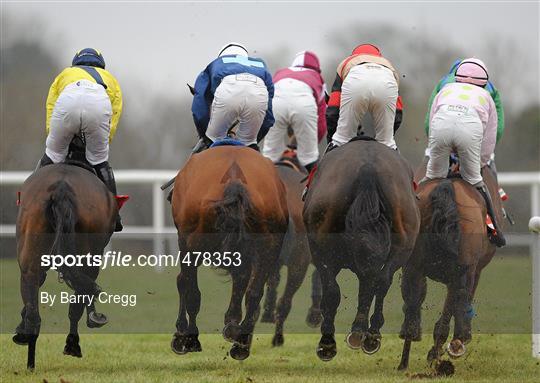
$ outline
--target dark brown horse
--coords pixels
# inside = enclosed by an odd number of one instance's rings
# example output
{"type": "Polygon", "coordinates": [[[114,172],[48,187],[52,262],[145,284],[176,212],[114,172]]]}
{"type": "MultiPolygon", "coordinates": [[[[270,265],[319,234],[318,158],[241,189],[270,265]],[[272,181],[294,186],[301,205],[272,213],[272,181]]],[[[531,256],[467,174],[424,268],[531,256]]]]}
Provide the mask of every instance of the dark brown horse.
{"type": "MultiPolygon", "coordinates": [[[[426,276],[447,286],[447,295],[442,313],[434,328],[434,345],[428,354],[428,361],[439,363],[444,353],[443,346],[447,339],[450,331],[450,320],[454,317],[454,332],[452,341],[448,345],[446,351],[454,358],[464,355],[466,351],[465,344],[472,339],[471,324],[474,313],[472,303],[482,270],[493,258],[496,248],[488,239],[486,223],[486,207],[482,196],[468,183],[458,178],[434,180],[422,183],[418,189],[419,205],[422,218],[419,238],[412,256],[404,271],[401,288],[404,301],[405,316],[400,335],[405,341],[399,369],[406,369],[408,365],[411,342],[421,340],[421,307],[426,295],[426,276]]],[[[483,179],[492,195],[498,195],[496,174],[487,166],[482,169],[483,179]]],[[[498,221],[502,223],[502,206],[500,198],[495,198],[493,202],[498,221]]],[[[425,170],[421,168],[416,172],[420,178],[425,170]]]]}
{"type": "MultiPolygon", "coordinates": [[[[232,278],[232,291],[230,304],[225,316],[223,334],[226,339],[234,342],[229,354],[235,359],[242,360],[248,357],[253,333],[265,284],[270,273],[276,266],[289,219],[285,189],[273,164],[253,149],[242,147],[222,146],[213,148],[192,156],[176,177],[172,199],[172,214],[178,231],[179,247],[182,253],[200,251],[211,253],[238,252],[235,263],[219,262],[214,264],[227,270],[232,278]],[[242,321],[242,302],[245,298],[246,312],[242,321]]],[[[182,263],[177,282],[179,297],[179,312],[176,324],[177,330],[171,344],[173,351],[179,354],[201,351],[196,321],[201,299],[197,281],[197,263],[182,263]]]]}
{"type": "MultiPolygon", "coordinates": [[[[284,341],[283,333],[284,323],[292,307],[292,299],[304,280],[311,258],[305,227],[302,216],[303,204],[301,197],[307,175],[295,157],[290,158],[286,157],[275,165],[286,189],[289,214],[289,227],[283,243],[279,266],[271,275],[268,280],[265,298],[264,310],[261,321],[276,324],[272,345],[277,346],[283,345],[284,341]],[[276,306],[277,296],[277,290],[280,280],[280,269],[282,265],[287,265],[287,276],[285,289],[276,306]]],[[[308,313],[306,320],[308,324],[313,327],[318,325],[321,319],[320,304],[321,297],[318,278],[318,274],[314,272],[314,288],[312,294],[312,305],[308,313]]]]}
{"type": "MultiPolygon", "coordinates": [[[[48,267],[42,264],[42,255],[69,255],[102,254],[113,232],[118,208],[114,197],[97,177],[89,171],[80,167],[66,164],[44,166],[32,174],[25,182],[21,190],[19,213],[17,219],[17,253],[21,274],[21,294],[24,306],[21,315],[22,319],[12,340],[19,345],[28,345],[28,356],[27,367],[32,370],[35,366],[35,350],[41,322],[38,297],[40,286],[44,283],[48,267]]],[[[79,345],[78,324],[86,306],[87,312],[87,323],[89,327],[99,327],[108,322],[103,314],[96,313],[93,304],[87,306],[83,303],[70,303],[69,308],[70,329],[63,354],[79,357],[83,356],[79,345]]],[[[99,267],[76,266],[70,267],[62,266],[58,270],[68,285],[74,289],[76,295],[89,295],[94,296],[100,291],[95,281],[99,272],[99,267]]]]}
{"type": "Polygon", "coordinates": [[[319,358],[325,361],[332,359],[337,352],[336,348],[334,319],[341,299],[340,288],[335,278],[341,269],[347,268],[357,275],[359,284],[357,313],[346,341],[350,348],[360,349],[369,354],[375,353],[380,347],[380,330],[384,323],[383,303],[395,272],[407,262],[415,244],[420,222],[420,218],[412,183],[413,173],[411,168],[398,152],[374,141],[355,140],[327,153],[322,160],[307,194],[303,215],[307,230],[312,257],[320,275],[323,289],[322,303],[323,321],[321,325],[321,337],[317,351],[319,358]],[[369,319],[369,310],[374,299],[374,314],[369,319]]]}

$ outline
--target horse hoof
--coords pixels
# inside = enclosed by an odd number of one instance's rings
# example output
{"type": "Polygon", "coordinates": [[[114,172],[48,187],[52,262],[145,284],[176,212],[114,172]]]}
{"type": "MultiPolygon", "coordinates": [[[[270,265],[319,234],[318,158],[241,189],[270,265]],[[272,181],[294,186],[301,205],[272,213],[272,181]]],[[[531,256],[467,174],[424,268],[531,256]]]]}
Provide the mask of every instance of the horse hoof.
{"type": "Polygon", "coordinates": [[[82,352],[79,344],[66,343],[65,347],[64,348],[63,354],[79,358],[82,358],[82,352]]]}
{"type": "Polygon", "coordinates": [[[241,332],[241,327],[237,324],[232,322],[227,324],[226,324],[222,331],[223,336],[226,341],[231,342],[231,343],[236,341],[236,339],[240,336],[241,332]]]}
{"type": "Polygon", "coordinates": [[[173,338],[171,342],[171,348],[173,352],[179,355],[183,355],[187,353],[188,352],[186,346],[186,336],[178,333],[177,333],[173,335],[173,338]]]}
{"type": "Polygon", "coordinates": [[[460,341],[462,340],[457,339],[453,339],[447,346],[447,352],[450,357],[454,359],[458,358],[462,356],[466,353],[466,349],[465,344],[460,341]]]}
{"type": "Polygon", "coordinates": [[[319,327],[322,321],[322,313],[320,309],[316,309],[310,308],[307,315],[306,319],[306,323],[309,327],[314,328],[315,328],[319,327]]]}
{"type": "Polygon", "coordinates": [[[275,323],[275,316],[273,312],[269,311],[265,311],[262,316],[261,321],[261,323],[275,323]]]}
{"type": "Polygon", "coordinates": [[[272,340],[272,346],[274,347],[278,347],[283,346],[284,342],[284,338],[283,334],[275,334],[272,340]]]}
{"type": "Polygon", "coordinates": [[[332,360],[335,356],[336,356],[337,352],[336,344],[319,344],[319,345],[316,351],[317,355],[319,359],[325,362],[332,360]]]}
{"type": "Polygon", "coordinates": [[[90,328],[99,328],[107,324],[108,323],[108,319],[106,315],[102,313],[99,313],[95,311],[93,311],[89,313],[87,320],[87,327],[90,328]]]}
{"type": "Polygon", "coordinates": [[[347,344],[350,348],[354,350],[358,350],[362,348],[362,345],[364,341],[365,335],[362,333],[355,331],[351,331],[347,336],[345,340],[347,344]]]}
{"type": "Polygon", "coordinates": [[[248,358],[250,354],[249,346],[243,345],[238,343],[234,343],[229,353],[232,358],[239,361],[244,360],[248,358]]]}
{"type": "Polygon", "coordinates": [[[67,339],[66,337],[66,342],[63,353],[64,355],[68,355],[80,358],[82,357],[82,354],[81,349],[79,343],[79,336],[76,334],[68,334],[67,339]]]}
{"type": "Polygon", "coordinates": [[[379,350],[381,346],[381,340],[380,335],[378,335],[368,334],[370,333],[366,334],[362,343],[361,344],[362,351],[367,354],[370,355],[374,354],[379,351],[379,350]]]}
{"type": "Polygon", "coordinates": [[[15,344],[25,346],[23,345],[28,345],[28,339],[26,335],[25,334],[17,333],[12,337],[12,339],[15,344]]]}
{"type": "Polygon", "coordinates": [[[198,335],[188,335],[185,344],[185,348],[187,352],[200,352],[202,351],[202,347],[200,342],[198,339],[198,335]]]}

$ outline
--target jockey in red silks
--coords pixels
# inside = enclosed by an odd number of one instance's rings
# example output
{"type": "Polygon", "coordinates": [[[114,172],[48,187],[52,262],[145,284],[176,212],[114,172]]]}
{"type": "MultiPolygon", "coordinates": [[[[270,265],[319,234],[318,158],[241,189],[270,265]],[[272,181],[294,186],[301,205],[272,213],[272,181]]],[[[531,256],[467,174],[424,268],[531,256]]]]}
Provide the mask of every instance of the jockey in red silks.
{"type": "Polygon", "coordinates": [[[348,142],[357,135],[360,124],[366,113],[370,113],[374,122],[375,140],[397,150],[394,134],[400,126],[403,108],[401,98],[398,93],[399,75],[390,61],[383,57],[380,51],[376,46],[369,44],[363,44],[356,47],[351,54],[339,64],[335,81],[333,85],[327,111],[328,141],[330,142],[327,151],[348,142]]]}

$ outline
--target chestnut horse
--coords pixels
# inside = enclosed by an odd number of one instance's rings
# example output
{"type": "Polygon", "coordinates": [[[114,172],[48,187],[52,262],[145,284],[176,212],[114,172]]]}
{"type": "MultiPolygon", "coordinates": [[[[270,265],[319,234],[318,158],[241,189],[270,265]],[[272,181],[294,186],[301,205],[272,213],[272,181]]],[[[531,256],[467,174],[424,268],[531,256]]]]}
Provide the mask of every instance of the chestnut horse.
{"type": "MultiPolygon", "coordinates": [[[[428,353],[428,361],[439,363],[444,353],[443,346],[447,339],[450,331],[450,320],[454,317],[454,331],[453,338],[446,350],[451,357],[456,358],[466,354],[466,345],[472,339],[471,324],[474,313],[472,303],[482,270],[493,258],[496,248],[488,239],[486,223],[486,206],[482,197],[473,186],[456,177],[448,179],[437,179],[420,184],[418,191],[419,203],[422,218],[419,238],[412,256],[404,271],[401,288],[404,301],[404,310],[405,316],[400,335],[405,342],[399,369],[406,369],[408,365],[411,342],[421,340],[421,307],[426,295],[426,276],[447,286],[447,294],[442,313],[434,328],[434,345],[428,353]]],[[[483,179],[491,194],[498,197],[496,173],[486,165],[482,170],[483,179]]],[[[500,198],[494,198],[493,203],[498,222],[503,223],[502,204],[500,198]]],[[[425,166],[421,166],[417,172],[417,177],[421,178],[425,172],[425,166]]]]}
{"type": "Polygon", "coordinates": [[[383,304],[395,272],[407,262],[415,244],[420,222],[420,217],[413,188],[413,172],[407,162],[398,152],[372,140],[356,139],[325,154],[314,177],[307,194],[303,214],[313,259],[321,278],[323,294],[321,306],[323,315],[321,327],[321,337],[317,351],[319,358],[324,361],[330,360],[337,354],[334,320],[342,296],[336,278],[341,269],[348,268],[357,276],[359,283],[357,313],[346,341],[350,348],[361,349],[370,355],[379,350],[381,342],[380,330],[384,324],[383,304]],[[369,318],[369,310],[374,300],[374,314],[369,318]]]}
{"type": "MultiPolygon", "coordinates": [[[[213,257],[213,265],[223,268],[229,272],[232,278],[232,292],[229,308],[225,314],[223,336],[234,344],[229,353],[234,359],[243,360],[249,356],[252,337],[265,284],[271,270],[276,267],[288,223],[288,213],[285,189],[272,162],[251,148],[231,146],[218,146],[193,155],[176,177],[172,197],[172,214],[178,233],[179,249],[184,254],[200,251],[222,258],[217,262],[213,257]],[[226,262],[225,252],[236,253],[234,263],[226,262]],[[242,321],[242,302],[245,297],[246,311],[242,321]]],[[[201,297],[197,280],[197,269],[201,262],[181,263],[181,271],[176,279],[179,296],[179,312],[176,324],[177,330],[171,343],[172,350],[178,354],[201,351],[196,320],[200,307],[201,297]]]]}
{"type": "MultiPolygon", "coordinates": [[[[275,165],[286,189],[289,214],[289,228],[285,237],[278,267],[271,274],[268,280],[265,298],[264,309],[261,322],[275,323],[275,332],[272,342],[272,346],[282,346],[284,342],[283,330],[285,321],[290,313],[293,298],[303,282],[311,259],[304,222],[302,217],[303,203],[301,196],[308,175],[295,157],[285,157],[275,165]],[[283,265],[287,265],[287,275],[285,289],[278,302],[277,300],[277,290],[280,280],[280,270],[283,265]]],[[[312,305],[309,310],[306,321],[310,327],[317,327],[322,319],[320,308],[320,302],[321,298],[318,275],[315,271],[312,276],[313,280],[312,285],[312,305]]]]}
{"type": "MultiPolygon", "coordinates": [[[[39,289],[43,284],[49,267],[42,266],[42,255],[68,255],[102,254],[114,230],[118,208],[114,197],[103,183],[91,172],[78,166],[63,164],[47,165],[33,173],[24,183],[21,190],[19,211],[16,224],[17,254],[21,275],[20,289],[24,306],[21,313],[22,321],[18,326],[13,341],[21,345],[28,345],[28,354],[27,365],[28,369],[34,369],[36,344],[40,331],[41,319],[39,313],[39,289]]],[[[89,327],[99,327],[107,323],[106,317],[96,312],[93,304],[87,306],[82,303],[70,303],[69,308],[70,330],[63,353],[77,357],[83,356],[79,345],[78,324],[86,306],[87,314],[87,323],[89,327]]],[[[77,295],[95,295],[100,291],[95,281],[99,272],[99,266],[61,266],[58,270],[68,285],[73,288],[77,295]]]]}

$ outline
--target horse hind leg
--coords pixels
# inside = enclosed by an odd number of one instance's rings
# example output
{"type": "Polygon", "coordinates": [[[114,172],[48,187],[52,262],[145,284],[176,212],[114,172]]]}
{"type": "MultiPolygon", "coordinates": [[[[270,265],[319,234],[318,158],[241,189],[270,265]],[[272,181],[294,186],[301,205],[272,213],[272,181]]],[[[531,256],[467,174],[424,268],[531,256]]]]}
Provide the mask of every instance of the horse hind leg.
{"type": "Polygon", "coordinates": [[[198,287],[197,270],[196,266],[183,267],[177,279],[177,286],[180,298],[180,302],[179,315],[176,323],[177,331],[174,335],[171,343],[171,347],[174,352],[181,355],[190,352],[198,352],[203,351],[198,337],[199,331],[196,323],[196,319],[200,308],[201,295],[198,287]],[[187,321],[186,312],[189,317],[189,321],[187,321]]]}
{"type": "Polygon", "coordinates": [[[447,290],[447,294],[444,305],[443,310],[439,319],[435,324],[433,333],[434,345],[428,353],[427,360],[431,363],[439,361],[443,354],[443,346],[449,336],[450,328],[450,323],[453,313],[454,298],[452,289],[448,286],[447,290]]]}
{"type": "Polygon", "coordinates": [[[319,273],[316,268],[312,273],[311,288],[311,294],[312,304],[308,311],[306,318],[306,323],[310,328],[315,328],[321,325],[322,319],[321,303],[322,297],[322,287],[319,273]]]}
{"type": "Polygon", "coordinates": [[[369,325],[368,319],[369,315],[369,311],[374,295],[374,281],[372,278],[367,280],[356,274],[359,281],[358,290],[358,299],[357,312],[354,320],[351,326],[351,330],[346,338],[346,342],[349,347],[354,350],[362,349],[364,352],[369,353],[368,351],[373,349],[368,345],[367,351],[364,349],[369,325]]]}
{"type": "Polygon", "coordinates": [[[271,274],[266,285],[267,286],[264,304],[264,309],[263,314],[261,318],[262,323],[275,323],[275,312],[277,297],[277,289],[279,285],[280,280],[280,276],[281,262],[271,274]]]}
{"type": "MultiPolygon", "coordinates": [[[[230,351],[231,357],[236,360],[243,360],[250,356],[250,350],[254,328],[257,321],[260,307],[260,302],[264,292],[264,286],[268,278],[271,271],[279,261],[280,246],[276,245],[264,252],[259,253],[259,262],[252,264],[252,271],[245,295],[246,313],[241,324],[241,333],[236,339],[230,351]]],[[[263,248],[261,244],[260,248],[263,248]]]]}
{"type": "Polygon", "coordinates": [[[336,279],[337,271],[331,271],[327,268],[318,268],[320,273],[323,293],[322,298],[321,305],[323,316],[323,320],[321,324],[321,333],[322,335],[317,348],[317,356],[323,361],[329,361],[334,358],[337,353],[337,350],[335,338],[335,327],[334,322],[336,313],[340,303],[341,297],[340,288],[336,279]]]}
{"type": "MultiPolygon", "coordinates": [[[[28,345],[28,341],[25,330],[26,312],[26,307],[24,304],[21,313],[21,321],[16,328],[15,333],[12,339],[15,344],[22,345],[28,345]]],[[[46,272],[40,270],[40,277],[39,288],[43,285],[46,279],[46,272]]]]}
{"type": "MultiPolygon", "coordinates": [[[[276,316],[276,323],[275,334],[272,341],[272,346],[282,346],[284,342],[283,332],[284,324],[291,310],[293,297],[300,287],[306,274],[309,263],[309,257],[302,257],[304,258],[292,260],[289,263],[287,270],[287,280],[285,290],[277,305],[276,316]]],[[[298,252],[295,254],[303,254],[298,252]]]]}
{"type": "Polygon", "coordinates": [[[83,314],[86,306],[82,303],[69,303],[69,310],[70,330],[68,336],[67,334],[66,342],[63,353],[65,355],[69,355],[80,358],[82,357],[82,352],[79,343],[78,324],[83,314]]]}
{"type": "Polygon", "coordinates": [[[242,303],[249,281],[250,271],[251,267],[244,267],[233,269],[231,274],[232,278],[232,287],[230,303],[224,317],[224,327],[222,332],[224,339],[230,342],[234,342],[241,334],[241,330],[240,323],[242,319],[242,303]]]}
{"type": "Polygon", "coordinates": [[[472,338],[471,324],[472,320],[471,292],[473,288],[475,278],[473,269],[469,267],[457,280],[457,284],[453,288],[455,289],[454,312],[454,322],[455,322],[453,339],[448,346],[447,350],[449,355],[454,358],[462,357],[466,351],[465,344],[469,343],[472,338]]]}
{"type": "Polygon", "coordinates": [[[41,320],[39,312],[38,297],[40,282],[40,272],[23,271],[21,278],[21,293],[24,305],[24,311],[25,315],[24,322],[24,335],[28,344],[27,363],[27,368],[34,371],[35,365],[36,344],[40,331],[41,320]]]}
{"type": "MultiPolygon", "coordinates": [[[[98,328],[102,327],[108,323],[108,319],[106,315],[97,311],[95,307],[95,299],[90,304],[86,305],[86,323],[88,328],[98,328]]],[[[97,278],[99,273],[99,268],[95,267],[90,269],[89,276],[94,282],[97,278]]],[[[98,250],[94,254],[102,253],[104,250],[98,250]]]]}
{"type": "Polygon", "coordinates": [[[404,340],[404,344],[401,359],[398,370],[404,370],[408,368],[411,342],[421,340],[421,306],[426,297],[427,285],[425,276],[413,266],[405,266],[403,273],[401,288],[402,297],[404,301],[403,309],[404,315],[404,319],[399,336],[404,340]]]}

